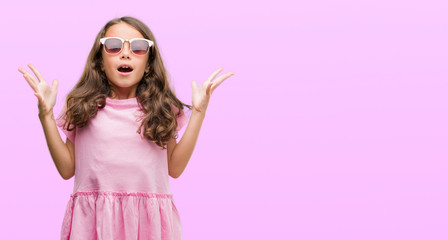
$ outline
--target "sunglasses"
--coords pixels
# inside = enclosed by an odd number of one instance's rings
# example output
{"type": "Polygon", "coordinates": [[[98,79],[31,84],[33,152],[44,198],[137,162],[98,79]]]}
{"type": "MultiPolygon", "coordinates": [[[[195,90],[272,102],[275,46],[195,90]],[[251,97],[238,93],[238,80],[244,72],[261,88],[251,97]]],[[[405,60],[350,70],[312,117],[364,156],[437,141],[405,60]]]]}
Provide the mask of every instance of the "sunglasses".
{"type": "Polygon", "coordinates": [[[118,37],[105,37],[107,38],[102,38],[100,39],[100,43],[104,45],[104,48],[107,54],[117,54],[121,52],[123,48],[124,44],[127,40],[130,44],[130,49],[133,54],[138,55],[144,55],[148,52],[150,47],[154,44],[154,42],[150,40],[141,38],[136,38],[128,40],[123,39],[118,37]]]}

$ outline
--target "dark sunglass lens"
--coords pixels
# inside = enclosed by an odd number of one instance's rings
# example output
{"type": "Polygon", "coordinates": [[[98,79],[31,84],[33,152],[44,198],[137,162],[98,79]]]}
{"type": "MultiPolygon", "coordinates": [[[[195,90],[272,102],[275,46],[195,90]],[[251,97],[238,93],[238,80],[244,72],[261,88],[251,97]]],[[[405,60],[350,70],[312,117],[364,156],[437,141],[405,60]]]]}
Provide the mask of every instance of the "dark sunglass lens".
{"type": "Polygon", "coordinates": [[[105,42],[105,49],[108,53],[112,53],[112,54],[120,52],[122,47],[122,43],[121,40],[117,39],[107,39],[105,42]]]}
{"type": "Polygon", "coordinates": [[[143,40],[134,40],[131,45],[131,48],[134,53],[138,55],[142,55],[146,54],[149,48],[149,45],[147,41],[143,40]]]}

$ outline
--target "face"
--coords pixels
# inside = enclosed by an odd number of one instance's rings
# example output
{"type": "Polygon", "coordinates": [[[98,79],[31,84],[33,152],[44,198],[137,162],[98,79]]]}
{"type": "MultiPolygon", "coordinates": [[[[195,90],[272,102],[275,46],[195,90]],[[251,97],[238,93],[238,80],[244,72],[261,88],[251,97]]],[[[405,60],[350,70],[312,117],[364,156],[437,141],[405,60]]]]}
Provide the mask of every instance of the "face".
{"type": "MultiPolygon", "coordinates": [[[[126,41],[121,52],[117,54],[109,54],[104,50],[104,46],[102,46],[102,50],[103,63],[101,68],[105,73],[108,79],[114,94],[116,95],[115,98],[128,98],[135,97],[137,87],[145,72],[149,72],[149,65],[147,64],[149,52],[142,56],[133,54],[130,50],[130,45],[128,41],[126,41]],[[122,67],[124,64],[132,69],[129,73],[129,68],[124,71],[122,67]]],[[[124,39],[143,38],[145,37],[136,29],[130,25],[125,23],[119,23],[110,27],[107,31],[104,37],[119,37],[124,39]]]]}

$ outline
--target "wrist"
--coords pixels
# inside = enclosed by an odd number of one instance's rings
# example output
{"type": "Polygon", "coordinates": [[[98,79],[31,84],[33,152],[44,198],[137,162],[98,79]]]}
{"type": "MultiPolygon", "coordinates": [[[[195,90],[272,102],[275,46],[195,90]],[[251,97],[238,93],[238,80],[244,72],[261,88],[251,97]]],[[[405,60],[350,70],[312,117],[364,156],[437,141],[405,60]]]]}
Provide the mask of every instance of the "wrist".
{"type": "Polygon", "coordinates": [[[205,117],[206,113],[205,115],[205,111],[199,111],[194,108],[192,110],[192,116],[205,117]]]}
{"type": "Polygon", "coordinates": [[[41,121],[49,120],[54,119],[53,112],[54,111],[50,111],[45,113],[43,112],[39,112],[38,116],[41,121]]]}

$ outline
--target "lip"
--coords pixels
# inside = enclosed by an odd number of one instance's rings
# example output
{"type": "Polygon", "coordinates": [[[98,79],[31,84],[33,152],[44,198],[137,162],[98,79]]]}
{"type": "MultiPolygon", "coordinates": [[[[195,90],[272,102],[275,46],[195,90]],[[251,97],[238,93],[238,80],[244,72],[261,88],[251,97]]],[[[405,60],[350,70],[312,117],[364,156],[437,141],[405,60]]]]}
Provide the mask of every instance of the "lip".
{"type": "Polygon", "coordinates": [[[127,76],[131,74],[134,70],[134,67],[130,66],[132,65],[126,64],[121,64],[117,67],[116,71],[117,71],[119,75],[123,76],[127,76]],[[133,70],[130,72],[121,72],[117,70],[121,67],[125,66],[130,68],[133,70]]]}
{"type": "Polygon", "coordinates": [[[117,70],[119,69],[115,70],[117,71],[119,75],[123,76],[127,76],[131,74],[132,74],[133,71],[129,72],[121,72],[117,70]]]}

